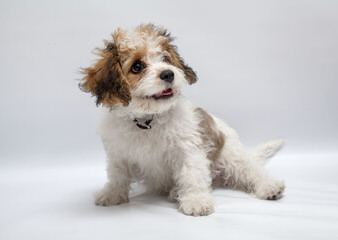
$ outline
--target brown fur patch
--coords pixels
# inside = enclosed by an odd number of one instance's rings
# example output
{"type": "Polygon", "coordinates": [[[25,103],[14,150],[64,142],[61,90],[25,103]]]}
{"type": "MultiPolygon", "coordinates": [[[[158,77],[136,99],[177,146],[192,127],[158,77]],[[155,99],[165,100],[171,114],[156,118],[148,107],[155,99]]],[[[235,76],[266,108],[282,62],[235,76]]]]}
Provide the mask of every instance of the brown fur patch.
{"type": "Polygon", "coordinates": [[[173,39],[167,31],[165,31],[161,33],[161,34],[166,37],[166,41],[163,41],[161,45],[163,50],[168,52],[170,61],[170,63],[179,68],[183,71],[187,80],[189,84],[194,84],[197,80],[197,76],[193,69],[185,63],[183,59],[179,54],[175,45],[171,44],[171,43],[173,39]]]}
{"type": "Polygon", "coordinates": [[[116,46],[112,44],[106,47],[109,47],[103,50],[99,50],[99,54],[100,58],[94,66],[86,68],[82,71],[85,75],[82,84],[80,85],[83,90],[87,92],[91,92],[95,96],[97,97],[96,101],[97,105],[101,104],[108,105],[112,105],[120,103],[127,105],[131,99],[129,90],[129,86],[124,76],[120,65],[116,47],[116,46]]]}
{"type": "Polygon", "coordinates": [[[197,108],[196,107],[195,112],[201,120],[199,124],[200,129],[199,130],[200,133],[202,138],[203,144],[204,147],[208,149],[207,154],[208,159],[215,161],[217,160],[220,154],[225,142],[225,137],[223,133],[217,129],[216,124],[212,117],[205,111],[201,108],[197,108]]]}
{"type": "Polygon", "coordinates": [[[94,65],[90,67],[82,69],[82,72],[85,76],[80,84],[80,88],[84,91],[92,93],[93,96],[96,96],[96,105],[102,104],[107,106],[111,106],[120,103],[127,106],[131,98],[130,91],[130,87],[128,81],[123,72],[122,69],[118,47],[115,43],[117,39],[121,38],[119,30],[114,33],[113,37],[115,41],[112,43],[108,43],[105,49],[98,49],[97,53],[100,57],[94,65]]]}
{"type": "Polygon", "coordinates": [[[79,87],[84,91],[89,92],[96,97],[96,105],[101,104],[110,107],[116,104],[128,105],[131,100],[131,95],[130,90],[135,87],[144,74],[144,72],[139,74],[133,74],[129,71],[132,65],[136,60],[141,60],[146,63],[147,54],[149,54],[147,43],[158,44],[168,55],[169,62],[183,71],[189,84],[196,82],[197,78],[195,73],[184,61],[179,55],[175,46],[170,43],[174,40],[168,31],[152,24],[139,25],[135,30],[140,41],[136,38],[137,44],[130,44],[127,32],[121,29],[117,29],[112,36],[113,40],[110,42],[106,42],[106,48],[102,49],[98,49],[99,60],[92,66],[81,70],[84,75],[79,87]]]}
{"type": "Polygon", "coordinates": [[[167,51],[170,57],[170,63],[179,68],[184,72],[187,80],[191,85],[197,81],[197,76],[193,69],[185,63],[183,59],[179,54],[176,46],[172,44],[173,38],[168,30],[164,29],[165,28],[158,27],[152,24],[146,24],[144,25],[140,25],[138,28],[141,33],[148,35],[152,37],[156,37],[159,38],[159,42],[163,51],[167,51]]]}

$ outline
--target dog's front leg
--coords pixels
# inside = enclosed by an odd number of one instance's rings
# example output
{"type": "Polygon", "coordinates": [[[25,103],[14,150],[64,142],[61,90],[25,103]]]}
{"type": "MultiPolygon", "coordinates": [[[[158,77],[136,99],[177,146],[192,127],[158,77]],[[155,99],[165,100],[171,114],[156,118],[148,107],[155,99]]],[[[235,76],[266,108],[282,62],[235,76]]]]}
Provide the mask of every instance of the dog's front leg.
{"type": "Polygon", "coordinates": [[[101,191],[96,195],[96,199],[95,203],[96,205],[105,206],[115,205],[123,203],[128,202],[128,197],[130,185],[130,177],[128,169],[127,163],[122,160],[118,161],[112,157],[108,157],[107,166],[107,176],[108,180],[101,191]]]}
{"type": "Polygon", "coordinates": [[[214,206],[213,201],[211,194],[211,179],[209,167],[209,161],[204,155],[197,150],[196,153],[187,155],[174,171],[174,179],[175,179],[178,192],[177,193],[177,198],[179,206],[179,210],[187,215],[200,216],[207,215],[211,214],[214,210],[214,206]]]}

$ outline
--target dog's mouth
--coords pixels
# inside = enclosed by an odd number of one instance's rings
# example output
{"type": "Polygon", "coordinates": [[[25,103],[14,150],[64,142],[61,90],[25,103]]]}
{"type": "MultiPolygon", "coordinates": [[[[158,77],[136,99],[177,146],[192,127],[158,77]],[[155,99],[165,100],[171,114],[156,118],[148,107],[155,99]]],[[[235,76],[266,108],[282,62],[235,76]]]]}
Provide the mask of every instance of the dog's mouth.
{"type": "Polygon", "coordinates": [[[160,99],[166,99],[172,97],[174,94],[174,92],[172,88],[168,88],[159,93],[152,95],[151,97],[157,100],[160,99]]]}

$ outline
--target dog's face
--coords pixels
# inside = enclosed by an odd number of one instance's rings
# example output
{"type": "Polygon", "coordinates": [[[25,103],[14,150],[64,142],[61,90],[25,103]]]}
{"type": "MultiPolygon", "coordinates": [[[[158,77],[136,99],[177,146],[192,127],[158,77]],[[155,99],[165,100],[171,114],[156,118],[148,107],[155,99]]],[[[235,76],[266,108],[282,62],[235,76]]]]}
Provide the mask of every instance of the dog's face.
{"type": "Polygon", "coordinates": [[[93,66],[83,69],[84,77],[81,83],[81,87],[84,91],[92,93],[96,98],[96,103],[110,108],[114,106],[123,106],[128,107],[132,111],[140,113],[159,113],[167,110],[174,105],[183,85],[195,83],[197,78],[195,73],[183,60],[179,55],[174,45],[172,45],[172,36],[165,30],[150,24],[146,25],[140,25],[131,32],[120,29],[114,32],[112,41],[107,43],[105,49],[99,50],[100,59],[93,66]]]}

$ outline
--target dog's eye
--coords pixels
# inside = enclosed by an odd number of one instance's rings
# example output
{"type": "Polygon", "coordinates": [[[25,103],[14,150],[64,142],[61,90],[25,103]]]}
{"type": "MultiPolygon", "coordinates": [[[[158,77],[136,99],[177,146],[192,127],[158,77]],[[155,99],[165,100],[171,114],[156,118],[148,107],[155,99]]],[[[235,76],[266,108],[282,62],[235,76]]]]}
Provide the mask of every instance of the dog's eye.
{"type": "Polygon", "coordinates": [[[138,60],[134,62],[131,68],[131,72],[135,74],[137,74],[141,72],[145,67],[145,65],[139,60],[138,60]]]}
{"type": "Polygon", "coordinates": [[[170,63],[170,57],[165,55],[165,56],[162,57],[162,60],[165,62],[170,63]]]}

